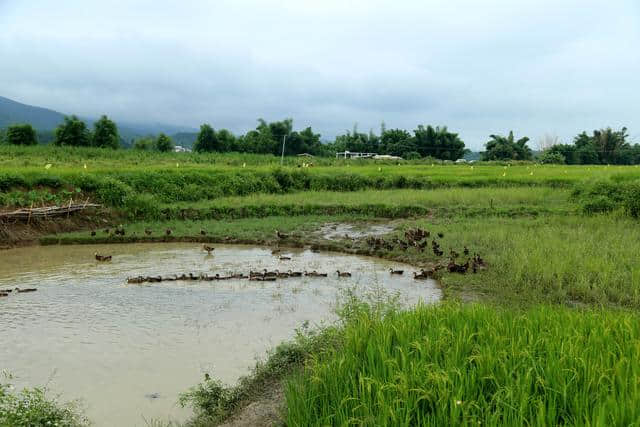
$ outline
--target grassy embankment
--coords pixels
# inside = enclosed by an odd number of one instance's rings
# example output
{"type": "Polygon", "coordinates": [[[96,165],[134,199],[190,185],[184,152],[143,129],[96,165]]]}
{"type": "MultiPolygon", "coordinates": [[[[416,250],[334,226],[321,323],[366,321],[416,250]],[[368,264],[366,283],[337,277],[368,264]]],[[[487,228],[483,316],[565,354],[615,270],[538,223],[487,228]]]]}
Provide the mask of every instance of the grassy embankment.
{"type": "Polygon", "coordinates": [[[405,229],[418,226],[445,234],[440,243],[446,252],[466,246],[482,255],[489,267],[476,274],[443,273],[439,279],[448,299],[475,299],[481,305],[461,306],[448,301],[438,308],[421,307],[407,312],[387,310],[384,315],[361,305],[344,317],[341,326],[279,348],[266,363],[236,389],[226,389],[209,379],[190,395],[202,424],[227,416],[258,393],[259,386],[285,378],[287,408],[284,417],[290,425],[362,424],[366,425],[521,424],[626,425],[639,421],[637,352],[640,345],[637,310],[640,306],[640,228],[633,214],[638,167],[590,167],[474,165],[349,165],[327,160],[323,167],[274,169],[272,162],[263,158],[244,169],[242,156],[211,156],[218,164],[201,163],[199,155],[185,157],[176,168],[174,155],[150,155],[135,165],[134,154],[123,154],[114,168],[102,157],[84,171],[82,155],[45,170],[29,156],[23,169],[17,156],[0,175],[24,180],[1,190],[7,193],[74,191],[106,203],[115,216],[112,223],[123,222],[128,234],[124,238],[104,234],[102,226],[94,238],[86,231],[44,238],[43,243],[68,243],[176,239],[278,243],[304,245],[370,254],[427,267],[440,260],[430,251],[372,248],[363,240],[341,239],[331,242],[312,232],[325,222],[390,222],[397,228],[393,235],[401,238],[405,229]],[[277,242],[272,231],[276,228],[292,234],[285,242],[277,242]],[[46,185],[43,177],[56,179],[60,186],[46,185]],[[76,187],[84,181],[98,183],[93,187],[76,187]],[[144,236],[145,227],[155,230],[152,236],[144,236]],[[146,208],[134,211],[141,198],[146,208]],[[167,228],[173,229],[170,238],[161,233],[167,228]],[[126,216],[138,219],[127,224],[126,216]],[[127,206],[128,196],[136,202],[127,206]]]}

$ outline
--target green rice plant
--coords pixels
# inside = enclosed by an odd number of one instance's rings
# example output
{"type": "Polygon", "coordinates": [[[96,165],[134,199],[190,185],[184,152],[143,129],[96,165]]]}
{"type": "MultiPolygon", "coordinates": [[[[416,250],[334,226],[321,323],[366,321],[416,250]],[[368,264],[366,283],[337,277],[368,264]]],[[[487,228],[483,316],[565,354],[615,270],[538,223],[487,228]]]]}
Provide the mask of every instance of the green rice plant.
{"type": "Polygon", "coordinates": [[[487,306],[445,304],[431,307],[424,306],[405,312],[387,312],[384,317],[365,309],[351,316],[345,326],[341,345],[313,356],[301,373],[293,375],[286,387],[286,425],[395,425],[400,426],[485,425],[636,425],[640,420],[640,363],[640,323],[637,314],[606,311],[579,311],[541,305],[524,312],[491,308],[487,306]]]}

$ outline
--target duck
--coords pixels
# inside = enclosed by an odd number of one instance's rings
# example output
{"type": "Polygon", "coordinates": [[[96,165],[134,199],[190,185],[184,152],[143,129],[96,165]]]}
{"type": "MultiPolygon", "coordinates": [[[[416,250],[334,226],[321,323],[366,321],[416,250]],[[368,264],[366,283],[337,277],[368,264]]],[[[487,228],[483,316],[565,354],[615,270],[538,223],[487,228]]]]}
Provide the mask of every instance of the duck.
{"type": "Polygon", "coordinates": [[[200,235],[207,235],[207,231],[203,229],[200,230],[200,235]]]}
{"type": "Polygon", "coordinates": [[[283,233],[282,234],[279,230],[275,230],[276,234],[276,236],[280,239],[285,239],[289,236],[287,234],[283,233]]]}
{"type": "Polygon", "coordinates": [[[9,293],[4,292],[0,292],[0,297],[8,297],[9,295],[9,293]]]}
{"type": "Polygon", "coordinates": [[[277,276],[277,272],[275,271],[269,271],[266,269],[264,269],[262,275],[266,277],[268,276],[275,277],[277,276]]]}
{"type": "Polygon", "coordinates": [[[469,250],[467,246],[465,245],[463,249],[463,252],[465,256],[468,256],[469,254],[469,250]]]}
{"type": "Polygon", "coordinates": [[[395,275],[402,275],[404,272],[404,270],[395,270],[391,268],[390,269],[390,274],[395,275]]]}
{"type": "Polygon", "coordinates": [[[154,283],[162,282],[162,277],[160,276],[150,276],[146,278],[148,282],[153,283],[154,283]]]}
{"type": "Polygon", "coordinates": [[[290,277],[300,277],[304,274],[301,272],[295,272],[291,270],[288,270],[288,273],[290,277]]]}
{"type": "Polygon", "coordinates": [[[289,277],[289,273],[287,272],[280,272],[277,270],[274,272],[276,273],[276,277],[281,278],[287,278],[289,277]]]}
{"type": "Polygon", "coordinates": [[[438,232],[437,234],[439,238],[443,238],[444,237],[444,233],[442,232],[438,232]]]}
{"type": "Polygon", "coordinates": [[[12,289],[0,289],[0,292],[5,293],[10,293],[14,290],[12,289]]]}
{"type": "Polygon", "coordinates": [[[149,236],[154,232],[151,229],[147,228],[146,227],[144,231],[145,235],[149,236]]]}
{"type": "Polygon", "coordinates": [[[168,237],[169,236],[172,234],[172,230],[169,228],[168,227],[165,231],[165,233],[168,237]]]}
{"type": "Polygon", "coordinates": [[[414,279],[420,280],[425,279],[429,278],[428,277],[424,272],[425,271],[423,271],[419,273],[417,272],[413,272],[414,279]]]}
{"type": "Polygon", "coordinates": [[[338,277],[351,277],[351,273],[347,272],[342,272],[338,270],[336,270],[338,277]]]}
{"type": "Polygon", "coordinates": [[[291,260],[291,257],[289,256],[280,256],[279,259],[281,261],[286,261],[291,260]]]}
{"type": "Polygon", "coordinates": [[[96,236],[96,231],[94,230],[93,229],[90,233],[90,234],[92,237],[96,236]]]}
{"type": "Polygon", "coordinates": [[[96,252],[94,255],[96,260],[100,262],[105,262],[113,260],[111,255],[101,255],[96,252]]]}
{"type": "Polygon", "coordinates": [[[21,293],[34,292],[38,290],[35,288],[27,288],[21,289],[16,287],[15,290],[17,293],[21,293]]]}
{"type": "Polygon", "coordinates": [[[130,284],[140,284],[144,282],[145,280],[142,276],[138,276],[136,277],[131,277],[127,278],[127,283],[130,284]]]}
{"type": "Polygon", "coordinates": [[[414,272],[414,279],[418,279],[420,280],[427,279],[432,278],[435,272],[435,269],[428,269],[430,270],[421,269],[420,273],[414,272]]]}
{"type": "Polygon", "coordinates": [[[216,250],[215,249],[214,247],[204,244],[203,246],[203,250],[208,251],[206,252],[210,255],[212,251],[216,250]]]}

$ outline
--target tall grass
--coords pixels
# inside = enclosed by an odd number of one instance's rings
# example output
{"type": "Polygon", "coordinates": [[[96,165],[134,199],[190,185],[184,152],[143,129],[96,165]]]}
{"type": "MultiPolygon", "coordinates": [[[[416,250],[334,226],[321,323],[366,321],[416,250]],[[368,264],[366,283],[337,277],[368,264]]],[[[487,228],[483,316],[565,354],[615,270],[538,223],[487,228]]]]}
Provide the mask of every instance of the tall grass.
{"type": "Polygon", "coordinates": [[[437,307],[421,307],[408,312],[388,313],[384,318],[366,310],[357,312],[345,326],[343,344],[329,351],[316,354],[303,372],[289,380],[286,390],[286,425],[390,425],[405,426],[428,425],[634,425],[640,420],[640,328],[640,318],[635,314],[594,311],[581,312],[558,308],[538,307],[523,313],[474,305],[461,306],[447,304],[437,307]]]}
{"type": "MultiPolygon", "coordinates": [[[[424,219],[410,222],[407,227],[420,226],[430,230],[444,232],[445,237],[439,240],[446,253],[453,249],[459,252],[466,245],[472,253],[477,251],[488,262],[488,268],[477,275],[445,274],[440,281],[443,287],[455,293],[476,291],[492,300],[502,303],[520,302],[526,304],[540,301],[563,304],[580,303],[594,305],[640,308],[640,265],[637,261],[637,255],[640,251],[640,230],[637,221],[614,216],[542,215],[536,218],[520,217],[455,217],[424,219]]],[[[438,260],[431,252],[423,253],[410,250],[396,255],[409,262],[432,261],[438,260]]]]}

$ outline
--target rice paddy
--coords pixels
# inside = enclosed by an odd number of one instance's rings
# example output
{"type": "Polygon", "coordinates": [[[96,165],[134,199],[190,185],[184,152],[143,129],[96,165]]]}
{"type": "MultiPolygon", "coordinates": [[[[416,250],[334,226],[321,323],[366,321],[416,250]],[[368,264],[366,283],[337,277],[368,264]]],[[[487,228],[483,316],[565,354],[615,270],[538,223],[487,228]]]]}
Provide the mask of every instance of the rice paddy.
{"type": "Polygon", "coordinates": [[[443,268],[434,273],[445,299],[442,305],[405,310],[389,303],[382,312],[355,300],[335,325],[286,345],[296,356],[281,363],[282,353],[275,352],[251,376],[237,383],[217,384],[215,372],[181,401],[194,409],[194,424],[209,425],[231,417],[262,394],[261,390],[281,383],[285,391],[280,418],[289,425],[633,425],[640,422],[638,349],[640,345],[637,311],[640,307],[640,231],[633,200],[640,174],[636,166],[544,166],[531,163],[458,165],[421,162],[382,163],[318,159],[312,167],[298,168],[299,159],[288,158],[281,168],[276,158],[268,156],[173,154],[119,152],[110,160],[98,149],[81,150],[1,147],[0,198],[3,208],[46,203],[45,197],[63,201],[70,197],[104,203],[103,211],[88,214],[74,232],[37,235],[39,244],[95,244],[148,242],[195,242],[199,244],[242,243],[335,251],[374,256],[428,270],[447,263],[451,252],[461,255],[455,260],[460,266],[475,253],[480,253],[487,267],[463,274],[443,268]],[[407,231],[419,228],[432,233],[424,247],[399,244],[407,231]],[[326,233],[331,226],[345,233],[326,233]],[[432,240],[438,240],[438,252],[432,249],[432,240]],[[127,232],[123,235],[113,233],[119,227],[127,232]]]}

